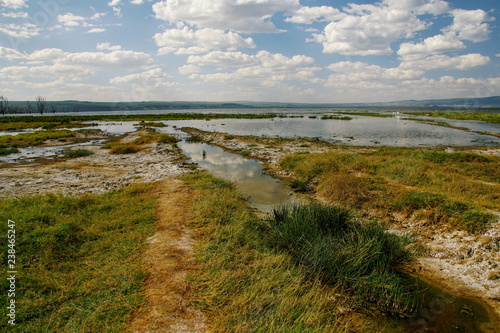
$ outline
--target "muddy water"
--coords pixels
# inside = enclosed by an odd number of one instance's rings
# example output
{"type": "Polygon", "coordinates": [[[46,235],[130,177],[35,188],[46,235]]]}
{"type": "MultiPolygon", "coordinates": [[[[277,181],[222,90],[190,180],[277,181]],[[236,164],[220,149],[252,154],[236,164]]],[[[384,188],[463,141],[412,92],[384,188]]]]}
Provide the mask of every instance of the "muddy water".
{"type": "Polygon", "coordinates": [[[293,195],[291,190],[285,186],[282,182],[264,173],[264,167],[257,161],[245,158],[239,155],[227,152],[218,147],[203,143],[190,143],[183,141],[177,144],[182,151],[190,160],[190,162],[198,164],[201,168],[206,170],[218,177],[231,181],[235,183],[239,191],[249,202],[254,207],[265,212],[269,212],[275,207],[282,204],[290,204],[298,201],[300,199],[293,195]]]}
{"type": "Polygon", "coordinates": [[[425,281],[418,278],[418,287],[421,291],[420,298],[420,307],[408,318],[389,318],[395,325],[404,327],[404,330],[394,330],[398,332],[454,333],[458,332],[467,333],[487,333],[500,332],[499,322],[495,315],[478,299],[470,297],[464,297],[450,293],[430,281],[425,281]]]}

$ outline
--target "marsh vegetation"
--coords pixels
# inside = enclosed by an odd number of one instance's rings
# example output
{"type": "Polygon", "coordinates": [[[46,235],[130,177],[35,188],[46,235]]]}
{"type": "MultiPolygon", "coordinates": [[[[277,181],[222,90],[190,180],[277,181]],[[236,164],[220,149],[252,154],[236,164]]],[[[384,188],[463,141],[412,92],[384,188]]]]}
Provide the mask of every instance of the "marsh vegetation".
{"type": "Polygon", "coordinates": [[[286,157],[281,163],[281,167],[294,173],[297,181],[313,187],[318,195],[332,202],[365,211],[393,212],[400,211],[408,215],[417,213],[431,224],[466,230],[473,233],[481,232],[489,222],[494,221],[496,217],[489,210],[499,211],[500,175],[500,158],[495,156],[486,156],[468,152],[447,152],[435,149],[373,148],[365,150],[338,149],[319,154],[297,154],[286,157]]]}

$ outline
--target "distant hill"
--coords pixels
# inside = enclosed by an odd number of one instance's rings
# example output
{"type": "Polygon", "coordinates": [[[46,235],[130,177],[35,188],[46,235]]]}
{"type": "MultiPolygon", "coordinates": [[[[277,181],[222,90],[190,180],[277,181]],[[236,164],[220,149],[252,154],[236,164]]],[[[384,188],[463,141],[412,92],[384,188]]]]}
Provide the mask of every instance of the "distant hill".
{"type": "MultiPolygon", "coordinates": [[[[156,101],[140,102],[96,102],[71,100],[61,101],[46,101],[46,109],[45,113],[68,112],[83,112],[145,110],[185,110],[208,109],[233,109],[256,108],[402,108],[465,109],[500,109],[500,96],[491,96],[493,97],[477,98],[433,99],[429,100],[409,100],[375,103],[293,103],[271,102],[238,101],[232,102],[187,102],[183,101],[167,102],[156,101]]],[[[9,114],[24,113],[37,113],[36,103],[32,101],[9,101],[9,114]]]]}
{"type": "Polygon", "coordinates": [[[283,103],[261,102],[236,102],[236,103],[248,105],[255,107],[272,107],[295,108],[299,107],[308,108],[318,107],[349,108],[385,107],[396,108],[462,108],[473,109],[496,108],[500,108],[500,96],[492,96],[494,97],[476,98],[465,98],[443,99],[417,100],[408,100],[387,102],[369,103],[283,103]]]}

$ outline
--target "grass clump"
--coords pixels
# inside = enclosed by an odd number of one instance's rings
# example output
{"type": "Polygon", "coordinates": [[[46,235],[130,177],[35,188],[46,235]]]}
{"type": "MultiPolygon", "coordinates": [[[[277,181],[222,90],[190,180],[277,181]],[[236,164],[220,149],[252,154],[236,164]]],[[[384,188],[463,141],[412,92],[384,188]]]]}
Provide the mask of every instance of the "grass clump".
{"type": "Polygon", "coordinates": [[[166,127],[167,125],[165,123],[161,122],[153,122],[141,121],[138,125],[142,127],[166,127]]]}
{"type": "Polygon", "coordinates": [[[169,144],[174,144],[181,140],[179,140],[173,136],[163,133],[150,133],[143,135],[133,141],[132,143],[135,144],[139,145],[148,144],[155,142],[169,144]]]}
{"type": "Polygon", "coordinates": [[[64,156],[70,158],[82,157],[91,155],[95,154],[93,152],[86,149],[77,149],[75,150],[67,151],[64,156]]]}
{"type": "MultiPolygon", "coordinates": [[[[87,195],[67,197],[52,194],[0,200],[0,218],[3,222],[9,219],[16,221],[16,267],[19,272],[16,291],[16,324],[13,328],[4,320],[0,322],[0,330],[14,332],[124,332],[126,328],[126,319],[129,313],[142,302],[139,291],[146,276],[139,259],[146,239],[154,230],[155,212],[154,184],[137,184],[119,191],[102,195],[87,195]]],[[[6,263],[7,245],[7,223],[1,223],[0,230],[2,263],[6,263]]],[[[3,310],[7,307],[8,297],[2,297],[0,304],[3,310]]],[[[7,280],[2,279],[2,289],[7,290],[7,280]]]]}
{"type": "Polygon", "coordinates": [[[103,149],[110,149],[109,153],[112,154],[130,154],[135,153],[141,150],[141,148],[137,145],[133,143],[110,142],[107,143],[100,148],[103,149]]]}
{"type": "Polygon", "coordinates": [[[411,257],[411,252],[404,248],[409,244],[409,240],[386,233],[381,225],[374,223],[363,224],[355,221],[347,210],[336,206],[327,206],[316,204],[285,206],[274,210],[273,217],[270,221],[270,240],[279,249],[291,255],[294,262],[308,272],[319,276],[321,280],[331,284],[339,284],[344,290],[353,294],[361,303],[368,302],[375,304],[383,310],[399,313],[406,313],[416,305],[416,293],[412,291],[406,278],[396,272],[395,267],[411,257]]]}
{"type": "Polygon", "coordinates": [[[20,151],[16,148],[8,148],[0,147],[0,156],[4,156],[15,153],[17,153],[20,151]]]}

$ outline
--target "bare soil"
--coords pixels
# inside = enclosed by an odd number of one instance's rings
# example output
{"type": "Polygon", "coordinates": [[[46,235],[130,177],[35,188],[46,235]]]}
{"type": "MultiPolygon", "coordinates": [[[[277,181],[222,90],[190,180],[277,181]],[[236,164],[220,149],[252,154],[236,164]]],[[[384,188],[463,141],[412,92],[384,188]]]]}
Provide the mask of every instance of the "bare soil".
{"type": "Polygon", "coordinates": [[[158,187],[159,192],[157,214],[158,220],[156,233],[147,239],[148,245],[143,255],[143,261],[148,273],[148,277],[142,291],[147,303],[134,311],[130,319],[129,328],[130,332],[151,332],[160,333],[165,332],[178,333],[205,332],[207,329],[203,313],[191,307],[185,296],[191,286],[187,279],[188,274],[192,274],[195,269],[193,245],[195,241],[193,237],[193,231],[189,228],[190,218],[187,204],[193,199],[189,187],[179,180],[168,179],[161,182],[158,187]]]}

